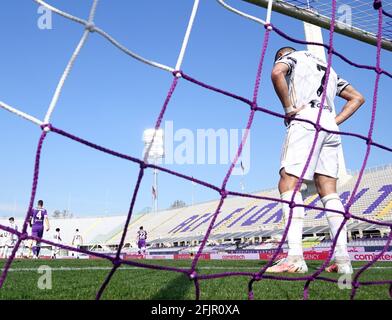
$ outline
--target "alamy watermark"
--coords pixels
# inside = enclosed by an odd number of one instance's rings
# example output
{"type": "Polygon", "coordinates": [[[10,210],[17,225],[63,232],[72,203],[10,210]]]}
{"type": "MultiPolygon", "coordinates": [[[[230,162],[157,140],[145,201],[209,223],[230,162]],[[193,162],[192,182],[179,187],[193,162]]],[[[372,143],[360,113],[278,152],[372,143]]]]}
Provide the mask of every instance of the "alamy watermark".
{"type": "Polygon", "coordinates": [[[52,270],[50,266],[45,265],[41,265],[38,269],[38,273],[43,275],[38,278],[37,287],[42,290],[51,290],[52,288],[52,270]]]}
{"type": "Polygon", "coordinates": [[[352,8],[351,6],[346,4],[342,4],[341,6],[340,4],[337,10],[337,17],[338,15],[337,21],[341,23],[341,27],[344,28],[351,28],[352,26],[352,8]]]}
{"type": "MultiPolygon", "coordinates": [[[[239,147],[245,135],[247,135],[246,143],[243,146],[241,155],[232,172],[233,175],[244,175],[248,173],[250,169],[250,144],[251,138],[250,131],[246,129],[227,128],[213,129],[209,128],[205,129],[200,128],[193,130],[186,128],[181,128],[175,129],[173,121],[165,121],[163,128],[163,139],[164,157],[158,160],[156,163],[170,165],[174,164],[181,165],[228,165],[233,162],[237,153],[239,147]]],[[[143,156],[148,148],[149,142],[146,146],[143,152],[143,156]]],[[[157,142],[154,137],[153,150],[157,142]]]]}
{"type": "Polygon", "coordinates": [[[37,25],[39,29],[44,30],[49,30],[53,29],[53,25],[52,12],[51,10],[41,5],[41,6],[38,7],[37,12],[39,15],[37,22],[37,25]]]}
{"type": "Polygon", "coordinates": [[[351,274],[342,274],[338,279],[338,288],[342,290],[348,289],[352,289],[352,279],[351,274]]]}

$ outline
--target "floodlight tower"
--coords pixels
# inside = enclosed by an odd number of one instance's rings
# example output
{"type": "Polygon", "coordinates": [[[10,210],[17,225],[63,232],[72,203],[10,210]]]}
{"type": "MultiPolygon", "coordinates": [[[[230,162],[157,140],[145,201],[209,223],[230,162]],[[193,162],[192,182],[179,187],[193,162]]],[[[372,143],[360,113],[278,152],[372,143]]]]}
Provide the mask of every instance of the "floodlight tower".
{"type": "MultiPolygon", "coordinates": [[[[153,128],[151,129],[146,129],[143,134],[144,149],[143,153],[145,162],[153,162],[155,166],[160,159],[164,159],[164,134],[163,129],[157,129],[153,128]]],[[[153,211],[157,214],[158,208],[158,171],[155,167],[153,170],[152,202],[153,204],[153,211]]]]}

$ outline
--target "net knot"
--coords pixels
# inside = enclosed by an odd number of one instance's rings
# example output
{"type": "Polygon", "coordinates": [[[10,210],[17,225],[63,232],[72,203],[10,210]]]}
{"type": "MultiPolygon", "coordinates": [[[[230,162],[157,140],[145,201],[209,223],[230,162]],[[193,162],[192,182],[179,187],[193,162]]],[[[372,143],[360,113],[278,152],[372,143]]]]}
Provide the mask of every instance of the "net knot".
{"type": "Polygon", "coordinates": [[[257,103],[256,102],[252,102],[251,106],[251,110],[254,111],[258,110],[257,109],[257,103]]]}
{"type": "Polygon", "coordinates": [[[89,31],[90,32],[94,32],[95,30],[95,24],[91,22],[89,22],[85,24],[85,29],[89,31]]]}
{"type": "Polygon", "coordinates": [[[314,126],[316,131],[319,132],[321,131],[322,127],[321,128],[320,124],[315,124],[314,126]]]}
{"type": "Polygon", "coordinates": [[[51,124],[47,123],[45,124],[43,124],[40,126],[43,131],[48,132],[52,129],[52,128],[51,124]]]}
{"type": "Polygon", "coordinates": [[[116,259],[112,260],[112,262],[115,267],[119,267],[121,264],[121,260],[118,258],[114,258],[116,259]]]}
{"type": "Polygon", "coordinates": [[[268,23],[267,22],[264,26],[265,29],[270,31],[274,29],[273,28],[272,24],[268,23]]]}
{"type": "Polygon", "coordinates": [[[290,201],[289,204],[288,203],[290,209],[295,208],[296,207],[296,203],[294,201],[290,201]]]}
{"type": "Polygon", "coordinates": [[[224,199],[228,196],[228,192],[224,189],[223,188],[220,192],[221,197],[224,199]]]}
{"type": "Polygon", "coordinates": [[[172,72],[173,76],[174,76],[178,78],[182,77],[183,75],[181,70],[175,70],[172,72]]]}
{"type": "Polygon", "coordinates": [[[192,280],[196,279],[198,275],[197,274],[194,270],[193,272],[189,274],[189,278],[192,280]]]}
{"type": "Polygon", "coordinates": [[[350,219],[352,215],[351,214],[350,212],[346,211],[345,210],[344,217],[347,221],[348,220],[350,219]]]}
{"type": "Polygon", "coordinates": [[[19,239],[22,241],[27,239],[28,238],[28,234],[29,233],[25,232],[21,234],[20,233],[19,239]]]}
{"type": "Polygon", "coordinates": [[[375,10],[379,10],[382,6],[382,1],[380,0],[375,0],[373,4],[373,7],[375,10]]]}
{"type": "Polygon", "coordinates": [[[253,280],[256,281],[262,280],[261,279],[261,278],[260,274],[254,274],[253,276],[253,280]]]}
{"type": "Polygon", "coordinates": [[[149,166],[148,165],[146,162],[142,161],[142,163],[141,161],[139,167],[140,165],[140,169],[144,170],[145,169],[149,166]]]}
{"type": "Polygon", "coordinates": [[[352,286],[356,289],[358,289],[360,286],[359,282],[355,281],[353,283],[352,281],[352,286]]]}
{"type": "Polygon", "coordinates": [[[374,142],[373,141],[371,137],[368,137],[366,141],[367,146],[368,145],[370,145],[374,142]]]}

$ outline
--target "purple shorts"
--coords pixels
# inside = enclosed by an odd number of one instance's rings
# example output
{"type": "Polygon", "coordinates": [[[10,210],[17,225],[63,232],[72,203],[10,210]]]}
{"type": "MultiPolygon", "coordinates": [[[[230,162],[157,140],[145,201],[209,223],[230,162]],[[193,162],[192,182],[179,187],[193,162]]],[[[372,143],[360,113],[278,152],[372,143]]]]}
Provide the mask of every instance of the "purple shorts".
{"type": "Polygon", "coordinates": [[[43,225],[33,225],[32,230],[32,236],[42,238],[44,230],[44,229],[43,225]]]}
{"type": "Polygon", "coordinates": [[[144,240],[139,240],[138,243],[138,248],[140,249],[146,247],[146,241],[144,240]]]}

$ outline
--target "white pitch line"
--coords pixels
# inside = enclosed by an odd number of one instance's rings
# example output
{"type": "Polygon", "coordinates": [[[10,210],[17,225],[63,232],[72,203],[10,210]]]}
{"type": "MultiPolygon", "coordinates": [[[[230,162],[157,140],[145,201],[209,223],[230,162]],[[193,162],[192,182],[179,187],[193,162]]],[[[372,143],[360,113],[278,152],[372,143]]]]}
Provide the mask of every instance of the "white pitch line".
{"type": "MultiPolygon", "coordinates": [[[[113,267],[55,267],[50,269],[53,271],[83,271],[104,270],[111,270],[113,267]]],[[[261,267],[254,266],[256,267],[217,267],[219,266],[213,267],[204,266],[202,267],[198,267],[198,269],[211,270],[259,270],[261,267]]],[[[8,272],[30,272],[34,271],[36,272],[39,268],[10,268],[8,272]]],[[[142,267],[131,267],[125,266],[118,269],[119,270],[134,270],[147,269],[142,267]]],[[[372,267],[368,269],[392,269],[392,267],[372,267]]],[[[352,268],[355,270],[359,270],[361,268],[352,268]]]]}

